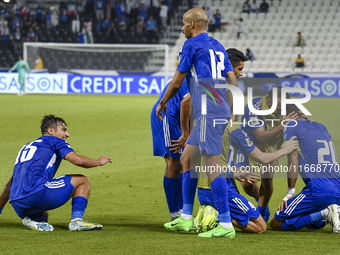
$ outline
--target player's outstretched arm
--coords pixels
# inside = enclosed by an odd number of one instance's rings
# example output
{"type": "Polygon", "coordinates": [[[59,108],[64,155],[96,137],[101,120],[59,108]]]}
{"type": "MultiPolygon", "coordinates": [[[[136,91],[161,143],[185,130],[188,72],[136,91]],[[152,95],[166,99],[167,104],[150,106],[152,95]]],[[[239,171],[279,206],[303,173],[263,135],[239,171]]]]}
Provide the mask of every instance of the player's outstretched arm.
{"type": "MultiPolygon", "coordinates": [[[[256,138],[260,143],[266,142],[270,140],[275,138],[277,134],[282,133],[284,128],[282,125],[278,125],[278,126],[270,130],[265,130],[264,126],[252,131],[256,138]]],[[[294,112],[293,112],[282,118],[285,120],[295,120],[298,118],[298,114],[294,112]]]]}
{"type": "Polygon", "coordinates": [[[156,109],[156,114],[158,118],[158,119],[162,120],[162,116],[161,112],[164,108],[164,112],[166,112],[166,104],[171,98],[175,96],[182,84],[186,76],[186,73],[181,73],[183,72],[176,71],[174,76],[169,85],[164,95],[156,109]]]}
{"type": "Polygon", "coordinates": [[[11,177],[8,182],[5,186],[0,196],[0,215],[2,211],[2,210],[8,201],[10,196],[10,188],[12,180],[12,177],[11,177]]]}
{"type": "Polygon", "coordinates": [[[180,112],[180,116],[181,130],[182,134],[177,141],[175,140],[170,140],[171,143],[174,143],[169,146],[170,147],[170,151],[174,151],[175,153],[179,153],[184,146],[185,146],[190,135],[190,126],[189,124],[191,112],[191,101],[190,94],[188,94],[181,102],[180,112]]]}
{"type": "Polygon", "coordinates": [[[273,161],[278,159],[285,155],[286,155],[292,152],[297,149],[298,149],[299,145],[298,141],[294,141],[294,140],[296,137],[297,136],[293,136],[288,142],[284,144],[283,148],[275,152],[269,153],[265,153],[261,152],[258,148],[255,148],[248,156],[252,157],[253,158],[257,161],[263,164],[268,164],[273,161]]]}
{"type": "Polygon", "coordinates": [[[102,156],[97,159],[98,160],[87,158],[89,157],[79,155],[74,152],[69,152],[65,157],[66,160],[77,166],[79,166],[85,168],[90,168],[100,166],[102,166],[109,162],[112,163],[110,158],[106,156],[102,156]]]}

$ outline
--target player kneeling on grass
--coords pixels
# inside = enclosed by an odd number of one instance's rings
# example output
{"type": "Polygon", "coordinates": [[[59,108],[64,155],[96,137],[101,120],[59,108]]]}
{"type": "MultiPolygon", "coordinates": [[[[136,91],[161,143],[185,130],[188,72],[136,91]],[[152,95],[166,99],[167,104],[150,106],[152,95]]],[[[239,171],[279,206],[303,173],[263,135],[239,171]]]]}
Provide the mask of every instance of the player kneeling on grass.
{"type": "MultiPolygon", "coordinates": [[[[299,112],[299,118],[295,122],[290,122],[288,127],[284,129],[284,136],[286,141],[296,136],[299,143],[300,150],[292,152],[288,156],[288,169],[290,169],[288,176],[288,193],[281,203],[270,224],[272,230],[282,231],[292,231],[306,227],[319,228],[324,227],[326,222],[332,225],[332,233],[340,233],[339,218],[340,206],[340,181],[339,166],[337,162],[334,145],[331,139],[331,136],[325,126],[317,122],[312,122],[308,120],[299,112]],[[306,185],[299,194],[295,195],[295,185],[299,172],[306,185]]],[[[298,114],[299,110],[295,105],[287,105],[287,114],[294,111],[298,114]]]]}
{"type": "MultiPolygon", "coordinates": [[[[290,140],[282,149],[272,153],[263,153],[256,147],[244,131],[237,129],[231,133],[230,142],[230,148],[228,156],[228,170],[227,174],[228,200],[233,225],[245,232],[254,233],[262,233],[266,231],[266,224],[261,215],[254,205],[244,197],[238,193],[236,188],[233,183],[232,178],[236,178],[242,181],[246,181],[253,182],[259,180],[257,174],[251,172],[241,171],[242,172],[236,171],[233,177],[230,165],[234,166],[234,157],[237,151],[240,150],[245,154],[264,164],[271,162],[280,158],[298,148],[298,142],[290,140]]],[[[202,206],[201,206],[198,214],[195,220],[195,229],[198,231],[206,231],[213,226],[216,219],[215,206],[212,199],[211,190],[199,188],[198,191],[198,198],[202,206]]]]}
{"type": "Polygon", "coordinates": [[[60,207],[68,201],[72,196],[72,217],[68,227],[72,231],[97,230],[101,230],[103,226],[99,224],[83,221],[83,215],[86,208],[90,192],[90,182],[88,178],[82,175],[66,175],[53,179],[56,172],[62,160],[65,159],[75,165],[87,168],[102,166],[111,161],[108,157],[102,156],[95,160],[76,154],[66,141],[69,136],[66,125],[64,120],[53,115],[48,115],[43,118],[41,126],[41,131],[43,136],[23,146],[16,159],[13,174],[10,181],[12,185],[7,185],[1,197],[1,201],[2,207],[7,200],[9,195],[10,202],[18,216],[23,219],[24,226],[30,229],[42,231],[53,231],[53,226],[47,223],[48,215],[48,211],[60,207]]]}

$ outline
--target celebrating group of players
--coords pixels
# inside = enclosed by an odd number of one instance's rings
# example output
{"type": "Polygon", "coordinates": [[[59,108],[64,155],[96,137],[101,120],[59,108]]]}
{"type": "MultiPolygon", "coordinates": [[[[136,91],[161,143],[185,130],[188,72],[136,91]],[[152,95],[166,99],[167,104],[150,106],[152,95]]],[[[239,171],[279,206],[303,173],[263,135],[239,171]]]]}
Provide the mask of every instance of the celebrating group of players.
{"type": "Polygon", "coordinates": [[[235,237],[234,227],[250,233],[265,233],[270,215],[268,205],[273,192],[273,171],[263,172],[263,168],[272,169],[277,165],[277,160],[283,156],[288,154],[288,192],[270,222],[271,230],[293,231],[304,227],[321,228],[328,223],[332,225],[332,233],[340,232],[339,214],[340,210],[340,177],[334,145],[326,128],[320,123],[312,122],[294,105],[287,105],[287,112],[285,116],[281,116],[281,88],[273,88],[267,96],[253,99],[252,104],[256,110],[266,110],[276,108],[273,114],[262,116],[252,113],[246,104],[241,126],[238,130],[228,122],[237,118],[231,112],[233,101],[231,92],[219,84],[226,83],[237,86],[236,78],[241,77],[246,57],[236,49],[225,50],[220,43],[207,35],[206,30],[208,18],[203,9],[193,8],[184,14],[182,31],[187,39],[180,52],[180,61],[176,72],[172,80],[163,90],[151,113],[154,155],[164,157],[166,164],[163,185],[172,221],[163,225],[167,229],[181,231],[195,231],[201,237],[235,237]],[[246,194],[254,198],[258,203],[257,208],[238,192],[235,180],[239,181],[246,194]],[[299,172],[306,185],[299,194],[295,195],[295,185],[299,172]],[[200,206],[196,218],[192,217],[196,190],[200,206]],[[272,125],[264,125],[267,120],[281,119],[280,123],[271,121],[272,125]],[[253,172],[244,169],[260,169],[260,176],[253,172]],[[229,120],[222,124],[216,124],[217,119],[229,120]],[[278,94],[277,105],[273,105],[273,97],[278,94]],[[196,120],[189,125],[190,115],[196,120]],[[261,186],[256,185],[261,176],[261,186]]]}

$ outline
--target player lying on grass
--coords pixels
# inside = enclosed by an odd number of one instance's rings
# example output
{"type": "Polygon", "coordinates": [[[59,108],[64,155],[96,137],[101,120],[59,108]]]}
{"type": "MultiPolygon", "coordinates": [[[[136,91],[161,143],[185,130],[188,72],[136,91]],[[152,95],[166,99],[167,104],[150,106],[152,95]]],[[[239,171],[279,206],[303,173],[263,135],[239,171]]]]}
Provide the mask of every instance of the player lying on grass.
{"type": "MultiPolygon", "coordinates": [[[[230,119],[230,105],[232,105],[232,99],[230,91],[223,88],[218,88],[217,83],[225,84],[227,77],[232,80],[231,83],[237,86],[235,76],[228,55],[223,47],[219,42],[208,36],[207,31],[208,16],[202,8],[193,8],[184,14],[183,19],[183,26],[182,30],[188,40],[184,44],[181,53],[181,60],[173,79],[158,106],[156,110],[157,116],[162,120],[161,110],[165,108],[168,101],[176,94],[185,78],[190,82],[190,90],[193,112],[196,123],[190,136],[190,141],[186,147],[182,155],[181,160],[183,171],[183,212],[180,217],[175,220],[164,225],[166,229],[190,231],[194,227],[193,223],[194,219],[192,215],[197,185],[197,177],[193,178],[195,166],[199,165],[201,155],[206,166],[213,166],[220,165],[220,156],[222,148],[222,136],[227,124],[217,127],[213,127],[213,119],[221,118],[226,119],[230,119]],[[206,104],[206,111],[202,109],[202,97],[206,104]],[[214,97],[219,100],[217,104],[214,97]]],[[[227,186],[222,172],[218,171],[213,173],[208,173],[211,183],[211,187],[213,191],[213,197],[220,215],[220,223],[215,229],[209,232],[199,234],[200,237],[224,237],[233,238],[236,234],[231,222],[229,208],[227,198],[227,186]]]]}
{"type": "Polygon", "coordinates": [[[24,226],[30,229],[42,231],[53,231],[53,226],[47,223],[48,215],[48,211],[60,207],[68,201],[72,196],[72,216],[69,225],[69,230],[73,231],[96,230],[102,229],[102,225],[83,221],[83,215],[86,208],[90,192],[90,181],[86,176],[80,175],[66,175],[55,178],[54,177],[63,158],[77,166],[88,168],[102,166],[111,161],[108,157],[102,156],[95,160],[76,154],[66,141],[69,136],[66,124],[64,120],[53,115],[48,115],[43,118],[41,126],[42,137],[35,140],[24,145],[17,155],[10,187],[7,185],[1,197],[1,204],[7,203],[9,193],[10,202],[18,216],[23,219],[24,226]]]}
{"type": "MultiPolygon", "coordinates": [[[[299,142],[300,151],[294,151],[288,155],[288,168],[290,171],[288,174],[288,193],[281,203],[270,224],[272,230],[285,231],[293,231],[304,227],[311,226],[315,228],[322,227],[325,225],[322,221],[332,224],[332,233],[340,233],[339,221],[340,203],[340,175],[334,145],[331,139],[331,136],[325,126],[317,122],[308,121],[300,112],[296,127],[287,127],[284,131],[284,137],[286,141],[296,137],[299,142]],[[306,185],[299,194],[295,195],[295,185],[299,172],[306,185]]],[[[287,114],[300,111],[295,105],[287,105],[287,114]]],[[[290,122],[288,126],[294,126],[295,122],[290,122]]]]}
{"type": "Polygon", "coordinates": [[[190,132],[189,127],[190,112],[191,104],[189,90],[185,79],[182,85],[175,97],[168,101],[166,113],[162,110],[163,121],[159,120],[156,115],[156,108],[163,97],[165,92],[167,89],[169,84],[164,88],[158,100],[155,104],[151,112],[151,126],[153,141],[153,155],[164,157],[166,164],[166,168],[163,180],[163,185],[169,210],[171,217],[171,221],[177,218],[182,212],[183,205],[182,192],[182,174],[180,174],[182,167],[180,161],[180,157],[182,154],[182,149],[185,145],[189,137],[190,132]],[[170,144],[175,140],[177,144],[170,144]]]}
{"type": "MultiPolygon", "coordinates": [[[[283,141],[283,126],[280,124],[283,119],[281,115],[281,87],[277,87],[277,107],[273,106],[273,88],[266,96],[262,97],[254,98],[252,102],[253,105],[256,110],[267,110],[273,107],[276,108],[275,112],[269,115],[263,116],[252,113],[249,108],[248,104],[246,104],[243,117],[242,115],[242,124],[245,120],[246,125],[241,125],[241,129],[245,131],[255,145],[257,147],[263,152],[274,152],[279,148],[280,148],[283,141]],[[269,121],[267,125],[265,120],[270,120],[273,119],[280,119],[280,121],[269,121]]],[[[270,216],[268,205],[273,192],[273,176],[274,172],[269,172],[263,173],[261,170],[261,185],[259,189],[257,183],[252,184],[244,182],[241,183],[245,192],[256,199],[259,203],[257,208],[266,222],[268,221],[270,216]]],[[[248,165],[251,167],[255,166],[260,167],[261,163],[249,158],[249,162],[244,162],[244,165],[248,165]]],[[[277,166],[278,161],[273,161],[268,165],[277,166]]],[[[238,158],[243,158],[247,161],[248,159],[240,154],[238,158]]],[[[291,115],[288,113],[286,119],[292,119],[291,115]]],[[[286,98],[289,98],[288,93],[286,98]]]]}
{"type": "MultiPolygon", "coordinates": [[[[246,155],[263,164],[267,164],[282,157],[298,148],[298,141],[291,141],[295,138],[292,138],[278,151],[270,153],[263,153],[255,146],[245,132],[240,129],[236,129],[231,133],[230,144],[230,148],[228,158],[228,170],[227,174],[228,198],[231,216],[233,225],[245,232],[256,233],[261,233],[265,232],[267,225],[254,205],[243,196],[239,194],[233,183],[232,178],[238,179],[242,181],[251,182],[256,182],[258,175],[250,171],[236,171],[233,177],[232,172],[230,167],[234,166],[235,156],[236,152],[240,150],[246,155]]],[[[200,231],[205,231],[209,229],[216,220],[216,216],[214,208],[215,206],[212,198],[210,189],[204,189],[200,188],[198,191],[198,198],[203,208],[201,206],[198,215],[195,219],[195,228],[200,231]],[[205,209],[204,206],[208,206],[205,209]]]]}

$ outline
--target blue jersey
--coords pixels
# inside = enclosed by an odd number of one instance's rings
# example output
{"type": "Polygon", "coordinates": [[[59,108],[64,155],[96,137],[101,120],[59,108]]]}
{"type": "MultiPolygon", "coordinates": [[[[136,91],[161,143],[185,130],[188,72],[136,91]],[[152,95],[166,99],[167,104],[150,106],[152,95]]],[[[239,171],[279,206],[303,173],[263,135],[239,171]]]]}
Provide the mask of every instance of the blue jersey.
{"type": "MultiPolygon", "coordinates": [[[[260,120],[263,120],[263,116],[252,113],[249,109],[248,105],[247,103],[244,110],[244,114],[242,117],[242,124],[245,120],[245,125],[241,124],[241,129],[246,132],[255,145],[259,145],[259,141],[258,141],[253,133],[253,131],[263,126],[266,127],[264,121],[264,125],[260,120]]],[[[260,101],[263,98],[262,97],[256,98],[252,100],[252,102],[255,109],[257,110],[261,110],[260,101]]]]}
{"type": "Polygon", "coordinates": [[[230,118],[230,108],[226,96],[226,89],[222,88],[216,88],[214,84],[226,84],[227,72],[233,72],[233,68],[230,61],[227,53],[224,47],[216,40],[208,36],[207,33],[202,33],[187,40],[184,44],[180,54],[180,62],[176,71],[187,73],[187,82],[190,87],[190,91],[193,108],[193,115],[196,120],[198,120],[202,117],[201,106],[202,95],[205,95],[207,99],[207,107],[206,118],[230,118]]]}
{"type": "Polygon", "coordinates": [[[21,150],[20,150],[16,159],[10,191],[10,202],[24,198],[44,189],[44,185],[48,185],[48,182],[52,180],[63,158],[69,153],[74,151],[67,142],[59,138],[52,136],[43,136],[23,146],[21,150]]]}
{"type": "Polygon", "coordinates": [[[284,134],[285,141],[288,141],[291,137],[296,136],[300,146],[299,161],[299,172],[305,183],[307,189],[309,188],[313,196],[321,196],[340,197],[340,177],[334,145],[331,139],[331,136],[325,126],[317,122],[305,121],[297,121],[297,125],[294,127],[285,127],[284,134]]]}
{"type": "MultiPolygon", "coordinates": [[[[185,80],[184,80],[179,90],[175,96],[167,102],[167,111],[165,115],[163,111],[162,112],[163,118],[166,114],[167,117],[167,121],[175,126],[180,128],[181,127],[180,122],[180,111],[181,101],[188,95],[189,91],[189,89],[185,80]]],[[[164,88],[158,100],[155,105],[157,107],[160,101],[163,97],[170,83],[170,81],[164,88]]]]}
{"type": "MultiPolygon", "coordinates": [[[[252,152],[253,152],[256,147],[248,136],[244,131],[240,129],[236,129],[231,133],[230,142],[230,147],[228,155],[228,166],[234,166],[234,157],[236,154],[239,149],[244,155],[248,155],[252,152]]],[[[231,179],[231,173],[229,170],[228,173],[227,177],[231,179]]]]}

